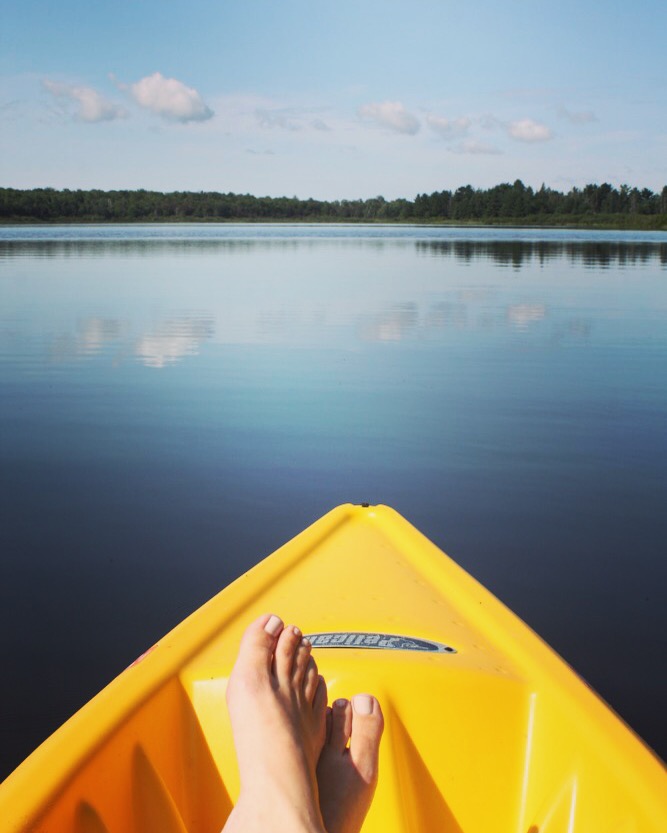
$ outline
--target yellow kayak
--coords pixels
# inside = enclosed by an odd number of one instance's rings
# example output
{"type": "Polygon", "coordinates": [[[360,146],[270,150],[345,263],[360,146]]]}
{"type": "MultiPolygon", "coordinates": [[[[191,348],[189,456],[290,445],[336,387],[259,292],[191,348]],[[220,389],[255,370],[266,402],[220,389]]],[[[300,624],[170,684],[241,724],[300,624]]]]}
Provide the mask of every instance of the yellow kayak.
{"type": "Polygon", "coordinates": [[[367,833],[460,833],[598,833],[663,833],[667,828],[667,774],[662,764],[558,656],[520,620],[397,513],[385,506],[343,506],[336,508],[214,597],[139,659],[56,732],[0,786],[0,827],[4,833],[219,833],[239,792],[238,774],[225,701],[226,685],[245,626],[264,612],[275,612],[310,635],[318,666],[329,684],[329,700],[368,690],[380,700],[385,717],[378,788],[363,830],[367,833]]]}

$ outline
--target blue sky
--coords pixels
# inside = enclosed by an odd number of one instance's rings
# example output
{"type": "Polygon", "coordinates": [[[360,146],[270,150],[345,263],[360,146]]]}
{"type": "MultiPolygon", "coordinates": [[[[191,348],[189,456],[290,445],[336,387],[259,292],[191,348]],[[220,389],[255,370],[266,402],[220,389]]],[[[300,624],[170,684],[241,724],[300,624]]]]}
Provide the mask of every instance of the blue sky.
{"type": "Polygon", "coordinates": [[[406,197],[467,184],[482,188],[519,178],[536,188],[545,183],[562,191],[591,182],[627,183],[659,191],[667,182],[667,62],[665,58],[666,0],[546,2],[539,0],[339,0],[327,3],[316,0],[144,0],[86,3],[75,0],[15,0],[3,9],[0,31],[0,185],[19,187],[128,188],[202,190],[324,198],[406,197]]]}

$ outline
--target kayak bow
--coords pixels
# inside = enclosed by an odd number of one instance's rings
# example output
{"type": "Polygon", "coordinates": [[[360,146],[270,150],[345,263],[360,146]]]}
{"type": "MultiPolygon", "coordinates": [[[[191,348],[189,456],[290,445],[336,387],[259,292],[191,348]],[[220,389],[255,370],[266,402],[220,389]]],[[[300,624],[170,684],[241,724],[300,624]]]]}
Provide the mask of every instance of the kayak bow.
{"type": "Polygon", "coordinates": [[[176,628],[122,674],[57,731],[0,786],[0,816],[4,833],[185,833],[219,833],[240,789],[224,695],[243,629],[258,615],[272,610],[311,636],[314,656],[329,686],[329,700],[367,690],[379,697],[385,716],[378,791],[363,829],[367,833],[446,831],[540,833],[663,831],[667,828],[667,775],[660,762],[567,665],[518,618],[397,513],[385,506],[343,506],[332,511],[218,594],[176,628]]]}

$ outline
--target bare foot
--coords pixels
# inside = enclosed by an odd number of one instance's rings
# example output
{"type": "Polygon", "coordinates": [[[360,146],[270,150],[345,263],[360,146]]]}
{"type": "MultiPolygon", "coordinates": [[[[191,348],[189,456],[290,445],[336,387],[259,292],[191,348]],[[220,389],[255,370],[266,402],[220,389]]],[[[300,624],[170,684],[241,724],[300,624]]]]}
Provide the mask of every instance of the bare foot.
{"type": "Polygon", "coordinates": [[[321,811],[327,833],[359,833],[372,801],[378,777],[378,755],[380,741],[384,725],[382,712],[377,698],[364,694],[354,695],[351,702],[344,699],[336,700],[327,719],[327,737],[317,768],[321,811]]]}
{"type": "Polygon", "coordinates": [[[302,639],[301,632],[293,626],[285,627],[279,617],[267,614],[255,621],[245,632],[227,690],[227,698],[240,774],[241,788],[239,799],[223,829],[227,833],[325,833],[319,806],[316,767],[326,737],[326,686],[311,655],[310,644],[302,639]]]}

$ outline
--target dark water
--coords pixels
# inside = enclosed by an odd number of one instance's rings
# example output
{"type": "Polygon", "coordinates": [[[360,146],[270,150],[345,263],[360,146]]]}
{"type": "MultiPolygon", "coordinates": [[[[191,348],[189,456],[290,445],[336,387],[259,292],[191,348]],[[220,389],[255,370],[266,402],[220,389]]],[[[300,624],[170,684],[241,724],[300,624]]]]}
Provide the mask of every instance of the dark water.
{"type": "Polygon", "coordinates": [[[340,502],[385,502],[399,510],[510,606],[563,655],[663,757],[667,756],[667,557],[667,239],[665,235],[434,229],[411,227],[136,226],[0,228],[0,482],[2,507],[0,605],[0,775],[4,775],[79,706],[196,606],[320,515],[340,502]]]}

